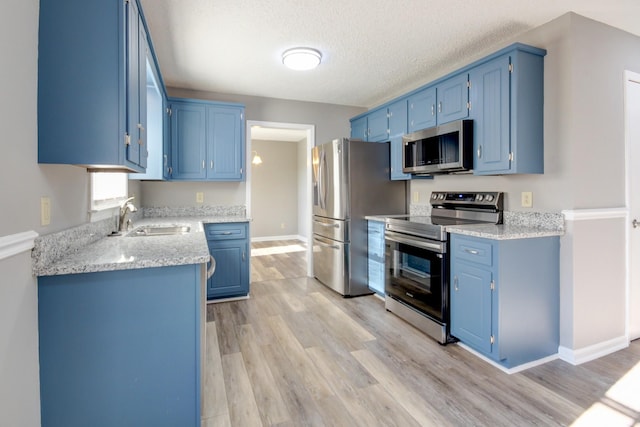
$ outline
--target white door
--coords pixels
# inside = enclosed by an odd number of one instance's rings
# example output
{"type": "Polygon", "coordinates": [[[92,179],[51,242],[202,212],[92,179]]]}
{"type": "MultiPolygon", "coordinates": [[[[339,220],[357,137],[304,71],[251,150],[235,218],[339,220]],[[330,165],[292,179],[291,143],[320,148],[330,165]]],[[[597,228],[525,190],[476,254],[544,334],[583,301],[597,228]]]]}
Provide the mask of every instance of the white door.
{"type": "Polygon", "coordinates": [[[627,206],[629,210],[630,229],[628,258],[629,266],[629,297],[628,306],[629,336],[631,340],[640,338],[640,74],[626,71],[625,76],[625,126],[627,153],[627,206]]]}

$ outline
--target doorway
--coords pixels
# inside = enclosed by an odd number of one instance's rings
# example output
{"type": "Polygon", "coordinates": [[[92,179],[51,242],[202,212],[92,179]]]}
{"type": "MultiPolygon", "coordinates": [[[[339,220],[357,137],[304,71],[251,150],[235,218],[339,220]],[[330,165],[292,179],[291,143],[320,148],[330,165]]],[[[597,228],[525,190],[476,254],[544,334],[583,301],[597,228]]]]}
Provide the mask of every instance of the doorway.
{"type": "MultiPolygon", "coordinates": [[[[247,171],[246,196],[247,216],[254,218],[254,225],[260,227],[260,233],[266,235],[252,240],[267,240],[284,232],[283,239],[290,239],[293,235],[308,243],[311,239],[311,150],[315,143],[315,125],[257,121],[247,120],[247,155],[246,159],[247,171]],[[297,200],[297,205],[289,208],[297,211],[295,232],[290,226],[292,220],[290,212],[281,211],[282,218],[273,216],[270,205],[278,204],[277,197],[287,197],[287,191],[291,198],[297,200]],[[297,184],[284,184],[286,191],[281,187],[283,176],[277,177],[282,171],[277,169],[265,176],[263,172],[267,169],[275,166],[264,162],[282,162],[285,155],[291,157],[291,146],[296,154],[279,169],[290,169],[292,179],[296,178],[297,184]],[[254,182],[253,176],[259,176],[257,168],[261,168],[261,182],[254,182]],[[256,165],[253,161],[257,155],[264,163],[256,165]],[[274,180],[272,185],[264,181],[274,180]],[[296,165],[285,165],[294,161],[296,165]],[[273,195],[273,202],[269,199],[273,195]]],[[[311,246],[307,245],[306,252],[306,268],[308,276],[312,276],[311,246]]],[[[283,199],[280,204],[291,203],[283,199]]]]}
{"type": "Polygon", "coordinates": [[[629,215],[627,223],[627,269],[628,275],[627,282],[627,328],[629,341],[640,338],[640,222],[640,182],[640,74],[625,70],[624,79],[625,86],[624,97],[624,114],[626,158],[626,204],[629,215]]]}

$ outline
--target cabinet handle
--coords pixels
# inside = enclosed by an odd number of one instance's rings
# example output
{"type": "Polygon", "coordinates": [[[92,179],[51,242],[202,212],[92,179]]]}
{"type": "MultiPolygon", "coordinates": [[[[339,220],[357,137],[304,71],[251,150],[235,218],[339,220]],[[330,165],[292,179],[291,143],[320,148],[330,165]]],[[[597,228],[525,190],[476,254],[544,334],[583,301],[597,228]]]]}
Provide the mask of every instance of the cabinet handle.
{"type": "Polygon", "coordinates": [[[477,156],[480,160],[482,153],[482,147],[483,146],[479,145],[477,151],[477,156]]]}
{"type": "Polygon", "coordinates": [[[202,169],[205,169],[205,160],[202,160],[202,169]]]}
{"type": "Polygon", "coordinates": [[[454,276],[454,290],[457,291],[459,290],[458,283],[458,277],[456,276],[454,276]]]}
{"type": "Polygon", "coordinates": [[[137,127],[142,133],[143,131],[144,133],[145,129],[141,123],[139,123],[138,122],[137,127]]]}
{"type": "Polygon", "coordinates": [[[168,158],[166,154],[164,156],[163,154],[164,160],[164,166],[166,167],[168,164],[168,158]]]}
{"type": "Polygon", "coordinates": [[[233,233],[229,231],[225,231],[227,232],[224,232],[221,234],[226,235],[230,235],[233,233]]]}
{"type": "Polygon", "coordinates": [[[216,267],[216,262],[214,257],[210,255],[210,262],[211,264],[208,270],[207,271],[207,279],[212,277],[215,271],[216,267]]]}
{"type": "Polygon", "coordinates": [[[210,163],[210,169],[213,169],[213,160],[211,160],[210,163]]]}
{"type": "Polygon", "coordinates": [[[442,111],[442,102],[439,102],[438,109],[438,113],[441,113],[442,111]]]}
{"type": "Polygon", "coordinates": [[[479,253],[479,251],[478,250],[466,249],[465,248],[465,252],[466,252],[473,255],[478,255],[479,253]]]}
{"type": "Polygon", "coordinates": [[[433,117],[435,114],[435,106],[433,103],[431,106],[431,113],[433,117]]]}
{"type": "Polygon", "coordinates": [[[242,261],[245,261],[246,259],[246,255],[245,251],[243,251],[242,256],[242,261]]]}

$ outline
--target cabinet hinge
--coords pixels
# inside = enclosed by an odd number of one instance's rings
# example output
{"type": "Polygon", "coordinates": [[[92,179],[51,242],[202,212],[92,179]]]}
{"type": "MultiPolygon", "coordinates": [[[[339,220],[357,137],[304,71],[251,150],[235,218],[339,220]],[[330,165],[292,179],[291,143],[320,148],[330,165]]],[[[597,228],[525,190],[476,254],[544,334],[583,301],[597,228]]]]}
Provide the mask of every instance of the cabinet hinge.
{"type": "Polygon", "coordinates": [[[172,116],[172,110],[171,108],[167,108],[166,111],[169,116],[172,116]]]}
{"type": "Polygon", "coordinates": [[[469,102],[467,102],[467,109],[470,110],[471,108],[471,103],[469,102]]]}
{"type": "Polygon", "coordinates": [[[129,146],[131,143],[131,138],[129,134],[125,132],[124,139],[125,146],[129,146]]]}
{"type": "Polygon", "coordinates": [[[390,129],[387,129],[386,131],[387,135],[390,135],[390,129]]]}
{"type": "Polygon", "coordinates": [[[490,343],[493,344],[495,343],[495,339],[493,335],[491,335],[490,338],[490,343]]]}
{"type": "Polygon", "coordinates": [[[493,279],[490,284],[490,288],[492,291],[495,290],[495,283],[493,279]]]}
{"type": "Polygon", "coordinates": [[[469,81],[467,81],[467,88],[470,88],[471,86],[471,82],[469,81]]]}
{"type": "Polygon", "coordinates": [[[513,162],[514,158],[514,154],[515,153],[511,152],[509,154],[509,161],[512,162],[513,162]]]}
{"type": "Polygon", "coordinates": [[[244,118],[244,113],[241,113],[240,116],[241,120],[245,119],[244,118]]]}
{"type": "Polygon", "coordinates": [[[512,63],[510,63],[509,66],[509,72],[512,73],[513,73],[513,70],[514,68],[512,63]]]}

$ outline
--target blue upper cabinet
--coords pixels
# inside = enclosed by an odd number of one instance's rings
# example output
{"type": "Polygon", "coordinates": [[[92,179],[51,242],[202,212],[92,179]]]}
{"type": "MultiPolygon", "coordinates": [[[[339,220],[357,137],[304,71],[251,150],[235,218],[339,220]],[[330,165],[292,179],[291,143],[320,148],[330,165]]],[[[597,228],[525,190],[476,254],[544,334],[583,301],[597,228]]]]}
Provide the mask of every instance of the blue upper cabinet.
{"type": "Polygon", "coordinates": [[[139,107],[144,101],[143,89],[146,84],[146,69],[139,66],[142,60],[146,61],[146,34],[140,7],[136,0],[89,2],[82,0],[70,0],[62,2],[51,0],[41,0],[39,13],[38,96],[38,163],[76,164],[92,169],[105,169],[143,172],[146,160],[145,112],[139,107]]]}
{"type": "Polygon", "coordinates": [[[406,99],[403,99],[388,106],[390,146],[390,178],[393,180],[406,180],[411,178],[411,174],[406,174],[402,172],[402,135],[407,134],[408,124],[408,103],[406,99]]]}
{"type": "Polygon", "coordinates": [[[244,131],[244,107],[238,104],[227,104],[204,101],[171,99],[171,180],[181,180],[244,181],[245,144],[244,131]]]}
{"type": "Polygon", "coordinates": [[[367,135],[368,128],[368,124],[367,115],[359,118],[351,120],[351,138],[364,140],[368,140],[367,135]]]}
{"type": "Polygon", "coordinates": [[[471,111],[470,116],[474,121],[474,146],[475,150],[474,173],[486,175],[495,174],[535,174],[544,172],[543,109],[543,55],[517,49],[493,59],[470,70],[470,93],[471,111]]]}
{"type": "Polygon", "coordinates": [[[185,102],[172,102],[171,107],[171,135],[172,179],[181,180],[202,180],[206,178],[206,107],[201,104],[185,102]]]}
{"type": "Polygon", "coordinates": [[[422,90],[412,95],[408,99],[408,132],[412,132],[423,129],[435,126],[437,122],[436,119],[436,91],[435,87],[431,87],[422,90]]]}
{"type": "Polygon", "coordinates": [[[385,142],[389,140],[389,117],[387,108],[383,108],[367,114],[368,125],[367,140],[374,142],[385,142]]]}
{"type": "Polygon", "coordinates": [[[465,72],[445,80],[439,84],[422,90],[410,96],[408,99],[409,108],[408,113],[408,131],[412,132],[468,117],[468,76],[465,72]]]}
{"type": "Polygon", "coordinates": [[[239,181],[243,180],[245,152],[243,118],[244,107],[217,106],[207,106],[207,155],[208,161],[207,178],[212,180],[239,181]]]}

